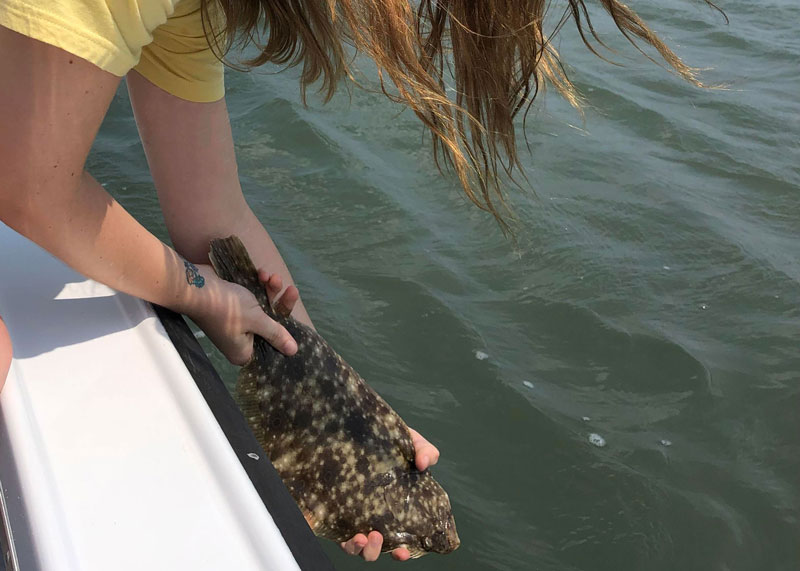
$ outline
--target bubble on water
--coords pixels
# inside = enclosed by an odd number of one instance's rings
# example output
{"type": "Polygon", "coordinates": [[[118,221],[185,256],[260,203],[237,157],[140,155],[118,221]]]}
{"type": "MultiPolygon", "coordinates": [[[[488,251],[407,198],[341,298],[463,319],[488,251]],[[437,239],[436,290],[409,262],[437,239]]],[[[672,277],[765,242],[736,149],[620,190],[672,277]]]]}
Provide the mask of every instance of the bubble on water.
{"type": "Polygon", "coordinates": [[[482,351],[476,349],[475,354],[476,359],[480,360],[481,361],[485,360],[489,358],[488,354],[482,351]]]}
{"type": "Polygon", "coordinates": [[[671,267],[667,265],[663,265],[662,268],[665,270],[671,270],[671,267]]]}
{"type": "Polygon", "coordinates": [[[523,381],[523,383],[522,383],[526,388],[530,389],[534,389],[534,384],[529,381],[523,381]]]}
{"type": "Polygon", "coordinates": [[[591,420],[591,418],[587,416],[583,416],[582,419],[582,421],[587,422],[591,420]]]}
{"type": "Polygon", "coordinates": [[[602,447],[606,446],[606,440],[600,435],[596,433],[591,433],[588,437],[589,442],[595,446],[602,447]]]}
{"type": "Polygon", "coordinates": [[[247,454],[248,457],[254,460],[259,460],[259,458],[260,458],[258,454],[252,452],[247,454]]]}
{"type": "Polygon", "coordinates": [[[705,303],[702,303],[698,305],[701,310],[706,310],[708,309],[708,305],[705,303]]]}
{"type": "Polygon", "coordinates": [[[672,445],[672,443],[670,440],[666,439],[661,439],[659,442],[661,446],[668,447],[672,445]]]}

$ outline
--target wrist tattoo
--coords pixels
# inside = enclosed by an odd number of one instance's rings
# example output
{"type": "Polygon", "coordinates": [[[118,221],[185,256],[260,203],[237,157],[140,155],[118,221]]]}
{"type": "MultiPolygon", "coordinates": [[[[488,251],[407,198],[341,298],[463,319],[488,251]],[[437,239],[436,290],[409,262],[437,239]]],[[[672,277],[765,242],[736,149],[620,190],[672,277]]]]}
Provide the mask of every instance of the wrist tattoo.
{"type": "Polygon", "coordinates": [[[204,277],[200,275],[198,269],[195,265],[188,261],[184,260],[185,272],[187,283],[196,287],[200,288],[204,287],[205,281],[204,277]]]}

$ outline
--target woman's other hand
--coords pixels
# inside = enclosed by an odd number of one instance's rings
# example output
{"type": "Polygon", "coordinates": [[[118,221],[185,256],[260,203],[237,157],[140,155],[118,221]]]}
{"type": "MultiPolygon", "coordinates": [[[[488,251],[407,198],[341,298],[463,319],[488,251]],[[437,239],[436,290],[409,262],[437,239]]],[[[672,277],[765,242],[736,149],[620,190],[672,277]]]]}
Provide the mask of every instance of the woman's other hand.
{"type": "MultiPolygon", "coordinates": [[[[360,533],[356,535],[348,541],[341,543],[342,550],[351,555],[359,555],[366,561],[375,561],[381,553],[383,539],[381,534],[376,531],[372,531],[367,535],[360,533]]],[[[437,448],[415,430],[409,428],[414,446],[416,467],[422,471],[437,463],[440,454],[437,448]]],[[[400,562],[410,559],[410,552],[403,547],[392,550],[392,557],[400,562]]]]}
{"type": "MultiPolygon", "coordinates": [[[[229,361],[236,365],[243,365],[250,360],[253,350],[253,335],[259,335],[279,351],[289,357],[297,352],[297,344],[285,328],[266,314],[253,294],[242,286],[220,279],[209,265],[194,266],[202,280],[202,286],[197,287],[192,304],[195,309],[188,309],[185,313],[196,322],[229,361]]],[[[278,275],[269,276],[261,269],[259,276],[268,294],[270,301],[282,315],[290,313],[298,298],[297,290],[293,285],[281,294],[282,281],[278,275]]]]}
{"type": "Polygon", "coordinates": [[[290,315],[299,299],[299,290],[292,284],[284,290],[283,285],[283,281],[279,274],[275,273],[270,275],[266,269],[261,268],[258,271],[259,280],[264,284],[269,300],[276,313],[287,318],[290,315]]]}

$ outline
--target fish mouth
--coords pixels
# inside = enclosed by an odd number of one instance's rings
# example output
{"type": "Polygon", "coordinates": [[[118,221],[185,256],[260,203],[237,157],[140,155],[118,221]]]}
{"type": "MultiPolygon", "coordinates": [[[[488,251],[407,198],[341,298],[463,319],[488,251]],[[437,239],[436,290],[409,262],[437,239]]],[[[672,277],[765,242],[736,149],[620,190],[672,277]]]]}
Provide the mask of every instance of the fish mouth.
{"type": "Polygon", "coordinates": [[[450,525],[446,531],[448,543],[448,550],[442,553],[450,553],[456,550],[460,546],[461,542],[454,525],[450,525]]]}
{"type": "Polygon", "coordinates": [[[453,552],[454,551],[459,548],[460,544],[460,540],[456,537],[455,540],[450,543],[447,549],[440,552],[440,553],[444,554],[448,554],[453,552]]]}
{"type": "Polygon", "coordinates": [[[453,520],[452,514],[445,523],[444,526],[444,530],[434,534],[433,549],[435,551],[442,554],[448,554],[456,550],[460,545],[460,539],[456,530],[454,518],[453,520]]]}

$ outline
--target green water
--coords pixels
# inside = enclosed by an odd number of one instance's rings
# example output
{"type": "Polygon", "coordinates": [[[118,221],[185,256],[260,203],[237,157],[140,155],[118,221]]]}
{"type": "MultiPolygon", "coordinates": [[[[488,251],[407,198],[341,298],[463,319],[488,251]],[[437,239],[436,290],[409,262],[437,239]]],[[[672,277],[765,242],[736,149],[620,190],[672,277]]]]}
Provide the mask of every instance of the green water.
{"type": "MultiPolygon", "coordinates": [[[[453,181],[437,175],[416,117],[365,91],[303,109],[293,74],[227,74],[228,96],[244,189],[252,206],[281,247],[318,329],[407,420],[441,448],[443,455],[435,474],[450,493],[463,545],[456,553],[404,564],[408,569],[755,570],[800,569],[800,195],[800,34],[800,5],[794,0],[724,2],[730,25],[699,3],[669,0],[655,4],[633,4],[693,65],[714,67],[703,78],[730,86],[727,90],[705,91],[690,87],[616,41],[621,69],[588,56],[570,30],[561,37],[560,50],[590,104],[584,122],[553,94],[541,100],[527,122],[531,152],[523,162],[536,193],[513,195],[522,226],[517,247],[511,245],[487,216],[466,205],[453,181]],[[602,449],[588,442],[592,432],[606,439],[602,449]]],[[[155,233],[166,236],[125,93],[121,89],[94,147],[89,170],[155,233]]],[[[364,564],[325,544],[339,569],[362,569],[364,564]]],[[[212,354],[228,383],[236,372],[212,354]]],[[[371,568],[401,568],[387,558],[371,568]]]]}

